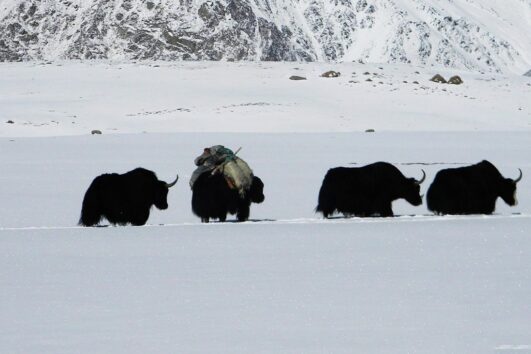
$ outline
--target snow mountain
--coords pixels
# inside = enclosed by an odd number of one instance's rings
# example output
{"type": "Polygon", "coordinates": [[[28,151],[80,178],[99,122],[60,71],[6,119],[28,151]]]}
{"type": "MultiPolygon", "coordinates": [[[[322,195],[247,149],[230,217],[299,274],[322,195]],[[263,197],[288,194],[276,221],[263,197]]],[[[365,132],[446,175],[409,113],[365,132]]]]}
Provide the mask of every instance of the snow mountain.
{"type": "Polygon", "coordinates": [[[400,63],[441,66],[468,70],[524,74],[531,66],[531,0],[231,0],[1,0],[0,5],[0,61],[53,60],[61,59],[164,60],[228,60],[299,61],[354,61],[400,63]]]}

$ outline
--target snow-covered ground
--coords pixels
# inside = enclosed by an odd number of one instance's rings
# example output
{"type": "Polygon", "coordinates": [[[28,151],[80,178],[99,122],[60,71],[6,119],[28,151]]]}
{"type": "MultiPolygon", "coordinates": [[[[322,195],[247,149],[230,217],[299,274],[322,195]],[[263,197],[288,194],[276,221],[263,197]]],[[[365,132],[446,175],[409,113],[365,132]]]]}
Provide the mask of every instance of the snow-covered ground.
{"type": "Polygon", "coordinates": [[[531,131],[531,81],[528,77],[512,75],[474,74],[453,70],[392,65],[300,63],[211,63],[199,62],[136,64],[116,64],[102,63],[84,64],[66,62],[57,64],[34,63],[13,63],[0,65],[0,105],[2,109],[0,120],[0,137],[87,134],[95,128],[105,133],[181,132],[347,132],[371,129],[391,131],[531,131]],[[447,79],[459,74],[464,81],[463,85],[438,84],[429,81],[438,72],[447,79]],[[339,78],[320,78],[327,69],[342,72],[339,78]],[[300,81],[288,80],[291,75],[305,76],[308,80],[300,81]],[[15,124],[4,124],[11,119],[15,124]]]}
{"type": "Polygon", "coordinates": [[[184,63],[178,64],[84,64],[41,65],[27,64],[0,64],[0,272],[0,353],[518,353],[531,351],[531,159],[530,78],[461,74],[465,81],[463,86],[438,85],[426,81],[434,73],[421,68],[369,65],[184,63]],[[524,177],[518,186],[518,206],[510,208],[500,200],[494,216],[437,217],[430,214],[424,205],[416,208],[401,200],[393,204],[397,218],[338,219],[324,220],[314,213],[318,189],[328,167],[357,166],[380,160],[392,162],[408,176],[419,178],[423,169],[427,172],[424,194],[438,169],[478,162],[489,158],[506,177],[515,178],[521,167],[524,177]],[[192,159],[213,143],[243,148],[239,154],[265,182],[265,203],[252,206],[250,223],[201,224],[190,210],[191,193],[187,183],[194,168],[192,159]],[[146,227],[81,228],[76,226],[84,192],[94,177],[105,172],[124,172],[139,166],[151,169],[168,182],[179,172],[181,179],[170,192],[168,211],[153,210],[146,227]],[[383,84],[364,81],[364,69],[381,73],[383,84]],[[317,76],[328,67],[343,72],[339,79],[325,79],[317,76]],[[292,73],[309,77],[303,83],[287,80],[292,73]],[[101,129],[104,135],[89,135],[91,129],[101,129]],[[362,132],[372,127],[376,133],[362,132]]]}
{"type": "Polygon", "coordinates": [[[529,217],[496,217],[440,221],[406,221],[281,224],[202,225],[159,227],[47,230],[23,230],[1,235],[1,346],[4,353],[410,353],[496,353],[504,349],[521,347],[531,350],[530,265],[529,217]]]}

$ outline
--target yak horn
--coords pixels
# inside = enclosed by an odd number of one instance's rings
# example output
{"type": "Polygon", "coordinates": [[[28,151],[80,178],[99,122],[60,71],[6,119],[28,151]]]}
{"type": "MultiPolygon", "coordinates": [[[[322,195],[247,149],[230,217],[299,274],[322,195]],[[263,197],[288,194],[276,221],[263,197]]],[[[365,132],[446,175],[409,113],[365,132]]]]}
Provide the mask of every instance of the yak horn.
{"type": "Polygon", "coordinates": [[[179,178],[178,174],[176,178],[172,183],[167,183],[166,186],[167,188],[171,188],[172,187],[176,184],[179,178]]]}
{"type": "Polygon", "coordinates": [[[426,174],[424,170],[422,168],[421,170],[423,174],[422,178],[420,179],[422,180],[416,181],[416,184],[420,185],[421,184],[425,181],[426,177],[426,174]]]}
{"type": "Polygon", "coordinates": [[[519,177],[513,181],[515,182],[513,183],[518,183],[522,178],[523,174],[520,168],[518,169],[519,171],[519,177]]]}

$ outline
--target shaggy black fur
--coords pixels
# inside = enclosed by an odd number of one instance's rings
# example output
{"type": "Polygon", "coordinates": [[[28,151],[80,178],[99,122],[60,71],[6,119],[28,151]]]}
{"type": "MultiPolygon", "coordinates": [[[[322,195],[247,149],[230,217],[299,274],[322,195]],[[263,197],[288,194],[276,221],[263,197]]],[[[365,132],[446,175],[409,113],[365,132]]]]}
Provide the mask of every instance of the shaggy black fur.
{"type": "Polygon", "coordinates": [[[124,174],[104,174],[95,178],[89,187],[84,196],[79,224],[85,226],[93,226],[99,224],[102,218],[106,218],[111,224],[126,225],[126,224],[143,225],[147,222],[153,204],[159,209],[163,210],[168,208],[167,197],[168,189],[166,182],[159,181],[155,173],[143,168],[137,168],[124,174]]]}
{"type": "Polygon", "coordinates": [[[357,168],[338,167],[330,169],[323,180],[319,193],[316,212],[321,212],[326,219],[336,211],[348,216],[357,216],[361,217],[376,216],[393,216],[392,201],[403,198],[413,205],[417,206],[422,204],[419,181],[412,178],[407,178],[394,166],[385,162],[377,162],[369,165],[357,168]]]}
{"type": "Polygon", "coordinates": [[[192,210],[194,214],[201,218],[201,222],[208,222],[212,219],[218,219],[223,222],[226,221],[227,214],[236,215],[238,221],[245,221],[249,218],[251,202],[258,203],[262,203],[265,198],[263,192],[264,185],[260,178],[254,176],[250,190],[242,198],[236,190],[230,189],[225,179],[222,174],[217,174],[213,175],[209,172],[205,172],[198,177],[193,186],[192,205],[192,210]]]}
{"type": "Polygon", "coordinates": [[[440,170],[437,174],[427,193],[427,203],[428,209],[438,214],[491,214],[495,209],[496,200],[499,196],[510,206],[516,205],[516,183],[514,179],[504,178],[495,166],[488,161],[485,160],[477,164],[470,166],[440,170]]]}

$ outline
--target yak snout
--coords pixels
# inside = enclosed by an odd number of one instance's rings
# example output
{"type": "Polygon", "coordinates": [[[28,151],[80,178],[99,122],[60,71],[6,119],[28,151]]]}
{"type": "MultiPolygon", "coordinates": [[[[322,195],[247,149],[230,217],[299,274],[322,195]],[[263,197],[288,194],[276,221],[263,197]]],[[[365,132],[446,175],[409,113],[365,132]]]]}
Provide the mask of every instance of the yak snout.
{"type": "Polygon", "coordinates": [[[263,192],[264,185],[261,179],[255,176],[254,178],[253,176],[253,181],[250,189],[249,194],[251,201],[255,203],[262,203],[265,199],[263,192]]]}
{"type": "Polygon", "coordinates": [[[420,193],[420,184],[414,179],[412,179],[408,192],[405,197],[405,198],[408,202],[414,206],[418,206],[422,204],[423,200],[423,196],[420,193]]]}

